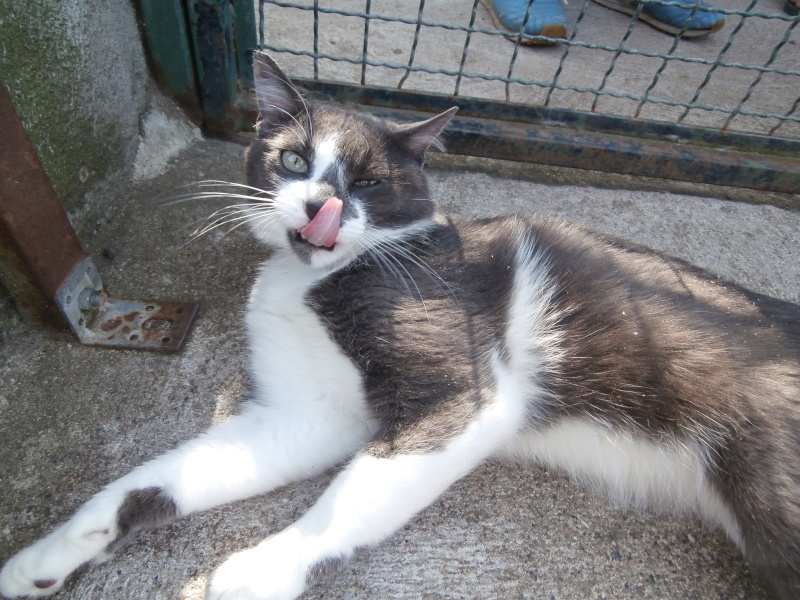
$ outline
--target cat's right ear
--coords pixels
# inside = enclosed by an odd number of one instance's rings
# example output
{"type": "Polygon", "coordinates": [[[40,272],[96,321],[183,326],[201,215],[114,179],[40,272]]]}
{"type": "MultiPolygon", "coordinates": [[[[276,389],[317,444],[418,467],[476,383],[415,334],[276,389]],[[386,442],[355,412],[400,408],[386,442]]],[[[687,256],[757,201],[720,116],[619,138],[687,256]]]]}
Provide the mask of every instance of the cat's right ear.
{"type": "Polygon", "coordinates": [[[307,109],[305,102],[300,93],[271,57],[264,53],[258,52],[254,54],[253,62],[255,91],[260,116],[258,128],[269,127],[292,119],[307,109]]]}

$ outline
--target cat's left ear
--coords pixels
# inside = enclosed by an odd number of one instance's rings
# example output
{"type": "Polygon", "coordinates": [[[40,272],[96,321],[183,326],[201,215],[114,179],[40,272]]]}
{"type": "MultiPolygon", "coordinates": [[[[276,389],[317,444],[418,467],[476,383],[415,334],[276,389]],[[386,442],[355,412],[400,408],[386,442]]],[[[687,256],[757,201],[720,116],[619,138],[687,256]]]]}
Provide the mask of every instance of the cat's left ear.
{"type": "Polygon", "coordinates": [[[459,107],[454,107],[428,120],[398,127],[395,133],[395,139],[422,164],[428,149],[432,146],[440,150],[444,150],[440,135],[457,111],[459,107]]]}
{"type": "Polygon", "coordinates": [[[269,55],[260,52],[255,54],[253,62],[255,85],[255,93],[260,114],[259,126],[270,126],[291,120],[308,108],[299,91],[269,55]]]}

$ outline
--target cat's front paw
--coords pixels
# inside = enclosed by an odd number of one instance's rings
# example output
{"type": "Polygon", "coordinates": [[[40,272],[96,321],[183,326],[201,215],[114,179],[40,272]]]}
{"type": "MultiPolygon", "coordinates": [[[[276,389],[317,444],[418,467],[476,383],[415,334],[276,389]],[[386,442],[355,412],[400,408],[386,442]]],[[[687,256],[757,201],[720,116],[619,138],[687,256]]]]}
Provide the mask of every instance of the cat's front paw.
{"type": "Polygon", "coordinates": [[[32,549],[30,548],[11,558],[0,571],[0,595],[7,598],[18,598],[41,597],[53,594],[63,587],[63,578],[58,577],[46,570],[24,554],[32,549]]]}
{"type": "Polygon", "coordinates": [[[298,597],[305,589],[308,566],[301,558],[301,553],[291,544],[281,543],[280,536],[275,536],[253,548],[232,555],[214,573],[207,588],[206,600],[291,600],[298,597]]]}
{"type": "Polygon", "coordinates": [[[51,595],[61,589],[67,576],[83,564],[90,561],[100,562],[109,556],[105,549],[113,539],[113,532],[108,528],[86,530],[81,523],[70,522],[57,529],[49,535],[23,550],[9,560],[0,571],[0,595],[8,598],[41,597],[51,595]]]}

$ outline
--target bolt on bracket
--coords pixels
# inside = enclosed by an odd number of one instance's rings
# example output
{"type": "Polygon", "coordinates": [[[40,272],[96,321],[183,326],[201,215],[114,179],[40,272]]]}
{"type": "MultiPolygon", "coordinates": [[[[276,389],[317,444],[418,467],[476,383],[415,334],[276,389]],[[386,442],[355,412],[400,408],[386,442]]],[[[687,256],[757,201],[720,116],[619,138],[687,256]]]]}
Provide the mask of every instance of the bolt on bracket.
{"type": "Polygon", "coordinates": [[[55,297],[56,303],[68,322],[73,332],[83,344],[109,347],[171,352],[177,352],[182,346],[199,307],[196,303],[131,300],[111,297],[107,294],[91,257],[87,256],[58,290],[55,297]]]}

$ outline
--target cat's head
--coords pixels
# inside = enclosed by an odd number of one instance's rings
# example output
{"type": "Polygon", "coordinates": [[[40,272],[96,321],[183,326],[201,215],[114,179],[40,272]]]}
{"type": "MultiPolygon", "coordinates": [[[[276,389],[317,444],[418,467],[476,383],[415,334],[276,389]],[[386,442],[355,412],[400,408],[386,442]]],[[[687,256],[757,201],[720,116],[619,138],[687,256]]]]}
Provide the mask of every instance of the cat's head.
{"type": "Polygon", "coordinates": [[[366,250],[395,242],[405,236],[430,226],[436,206],[429,196],[422,168],[425,154],[429,147],[439,145],[438,136],[457,109],[453,109],[423,122],[402,125],[329,105],[307,102],[271,58],[264,54],[256,54],[254,61],[255,85],[259,111],[258,138],[249,148],[247,158],[248,184],[262,193],[252,192],[261,201],[252,210],[255,216],[251,221],[255,234],[269,244],[294,253],[309,266],[327,270],[341,267],[366,250]]]}

